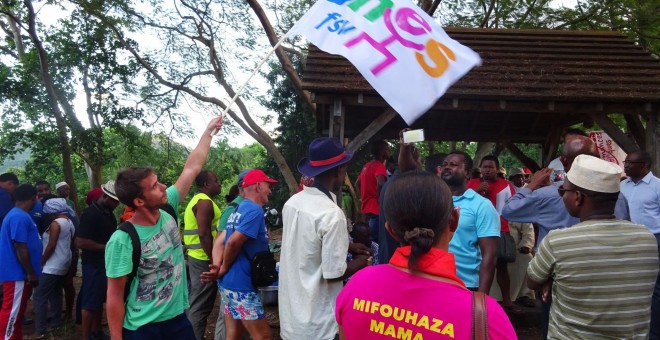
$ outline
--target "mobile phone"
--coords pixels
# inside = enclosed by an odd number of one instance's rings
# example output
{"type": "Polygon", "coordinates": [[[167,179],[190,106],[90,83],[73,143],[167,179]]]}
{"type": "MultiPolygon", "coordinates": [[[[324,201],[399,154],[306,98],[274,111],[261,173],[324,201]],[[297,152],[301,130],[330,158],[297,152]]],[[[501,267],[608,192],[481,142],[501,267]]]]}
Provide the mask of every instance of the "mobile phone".
{"type": "Polygon", "coordinates": [[[416,130],[412,130],[403,132],[403,142],[407,144],[410,143],[420,142],[425,140],[424,137],[424,129],[420,129],[416,130]]]}
{"type": "Polygon", "coordinates": [[[565,172],[564,170],[553,170],[550,176],[550,181],[554,183],[555,182],[559,182],[564,180],[565,172]]]}

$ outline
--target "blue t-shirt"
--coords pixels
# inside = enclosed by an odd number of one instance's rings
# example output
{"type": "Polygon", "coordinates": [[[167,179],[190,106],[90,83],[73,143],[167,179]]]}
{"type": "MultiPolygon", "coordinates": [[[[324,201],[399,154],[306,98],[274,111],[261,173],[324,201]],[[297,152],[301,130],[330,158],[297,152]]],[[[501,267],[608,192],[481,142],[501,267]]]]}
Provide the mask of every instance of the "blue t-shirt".
{"type": "Polygon", "coordinates": [[[0,263],[2,263],[2,270],[0,270],[0,282],[23,281],[27,279],[27,274],[19,262],[14,245],[14,242],[26,243],[31,263],[37,277],[41,276],[41,267],[40,265],[43,248],[36,226],[30,215],[24,211],[18,208],[13,208],[8,213],[2,223],[0,234],[0,263]]]}
{"type": "Polygon", "coordinates": [[[0,187],[0,222],[1,224],[4,218],[7,214],[15,205],[11,194],[4,189],[0,187]]]}
{"type": "Polygon", "coordinates": [[[250,260],[255,254],[269,249],[267,230],[265,224],[263,208],[249,199],[245,199],[238,207],[238,209],[230,215],[227,223],[225,245],[232,234],[236,232],[240,232],[249,238],[243,245],[238,254],[236,259],[228,271],[219,281],[219,285],[224,288],[234,291],[248,292],[257,291],[251,282],[251,271],[250,260]]]}
{"type": "Polygon", "coordinates": [[[43,205],[40,200],[36,200],[34,206],[28,213],[31,217],[36,225],[38,226],[41,224],[44,217],[43,209],[43,205]]]}
{"type": "Polygon", "coordinates": [[[452,238],[449,244],[449,251],[454,254],[455,258],[458,277],[470,288],[475,288],[479,287],[479,270],[482,258],[481,251],[478,242],[479,238],[500,236],[500,217],[492,203],[471,189],[467,189],[462,196],[452,196],[455,207],[460,207],[460,215],[457,229],[452,238]]]}

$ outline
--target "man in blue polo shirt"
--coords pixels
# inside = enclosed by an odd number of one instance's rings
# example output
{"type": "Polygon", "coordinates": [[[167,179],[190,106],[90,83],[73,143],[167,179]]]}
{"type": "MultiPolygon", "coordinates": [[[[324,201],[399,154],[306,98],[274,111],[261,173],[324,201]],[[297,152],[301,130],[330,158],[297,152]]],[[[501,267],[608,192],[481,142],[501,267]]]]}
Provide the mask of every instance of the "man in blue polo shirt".
{"type": "Polygon", "coordinates": [[[471,157],[464,152],[454,151],[447,155],[443,163],[441,177],[447,184],[452,192],[454,205],[460,209],[460,214],[458,227],[449,245],[449,251],[454,254],[457,267],[457,274],[470,290],[482,292],[488,294],[493,280],[497,254],[497,250],[499,246],[500,222],[499,215],[491,202],[471,189],[466,189],[467,175],[473,165],[471,157]]]}

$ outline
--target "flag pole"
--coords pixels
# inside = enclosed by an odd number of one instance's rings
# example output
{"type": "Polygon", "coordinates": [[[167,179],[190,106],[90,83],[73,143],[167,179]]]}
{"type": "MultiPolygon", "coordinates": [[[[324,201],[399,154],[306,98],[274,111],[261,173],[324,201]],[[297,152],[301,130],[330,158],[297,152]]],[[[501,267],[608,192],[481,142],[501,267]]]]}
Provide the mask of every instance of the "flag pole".
{"type": "MultiPolygon", "coordinates": [[[[256,67],[245,82],[240,87],[226,107],[220,115],[224,118],[226,114],[230,108],[235,102],[238,97],[243,91],[251,79],[259,70],[281,44],[286,37],[286,35],[280,39],[276,44],[261,61],[256,67]]],[[[219,131],[218,129],[214,129],[210,136],[215,136],[219,131]]]]}

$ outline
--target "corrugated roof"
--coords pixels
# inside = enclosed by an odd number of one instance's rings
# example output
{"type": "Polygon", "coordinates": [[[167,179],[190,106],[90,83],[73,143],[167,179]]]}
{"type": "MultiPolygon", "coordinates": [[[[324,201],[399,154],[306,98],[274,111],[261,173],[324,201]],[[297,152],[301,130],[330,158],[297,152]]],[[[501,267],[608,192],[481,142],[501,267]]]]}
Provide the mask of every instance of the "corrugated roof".
{"type": "MultiPolygon", "coordinates": [[[[639,114],[654,112],[660,109],[660,61],[620,33],[607,32],[446,28],[448,35],[479,53],[483,60],[483,65],[474,69],[450,88],[444,96],[413,127],[425,127],[428,139],[439,140],[499,141],[545,143],[553,128],[590,121],[589,115],[614,113],[639,114]]],[[[313,93],[318,106],[319,130],[327,129],[327,122],[334,99],[340,98],[345,108],[346,137],[353,137],[385,110],[388,106],[359,73],[344,57],[328,54],[310,45],[303,75],[303,88],[313,93]]],[[[377,137],[393,138],[401,128],[406,126],[402,119],[394,118],[377,137]]]]}
{"type": "MultiPolygon", "coordinates": [[[[486,98],[527,98],[551,100],[626,100],[657,101],[660,90],[660,62],[622,34],[614,32],[595,32],[540,30],[512,30],[447,28],[449,36],[479,53],[483,60],[483,65],[474,69],[447,90],[447,96],[486,98]]],[[[313,92],[335,92],[376,93],[345,57],[327,54],[312,46],[309,51],[303,78],[303,88],[313,92]]]]}

